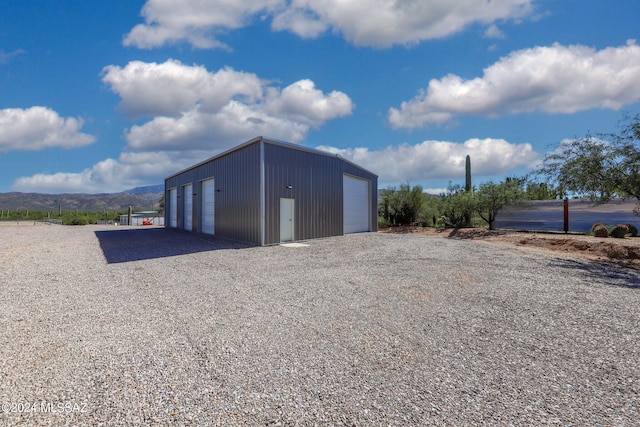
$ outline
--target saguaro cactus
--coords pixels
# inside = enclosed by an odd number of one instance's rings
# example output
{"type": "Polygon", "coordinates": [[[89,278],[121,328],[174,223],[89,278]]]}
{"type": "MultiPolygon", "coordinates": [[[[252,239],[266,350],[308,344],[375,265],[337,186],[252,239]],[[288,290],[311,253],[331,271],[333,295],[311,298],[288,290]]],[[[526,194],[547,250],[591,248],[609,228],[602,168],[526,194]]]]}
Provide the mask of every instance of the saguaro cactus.
{"type": "Polygon", "coordinates": [[[468,155],[466,156],[465,175],[465,189],[467,192],[471,191],[472,187],[471,180],[471,167],[470,156],[468,155]]]}
{"type": "MultiPolygon", "coordinates": [[[[472,190],[471,179],[471,171],[470,156],[468,155],[466,156],[465,167],[465,191],[467,192],[471,192],[472,190]]],[[[465,220],[465,224],[467,227],[471,226],[471,216],[470,214],[466,214],[464,220],[465,220]]]]}

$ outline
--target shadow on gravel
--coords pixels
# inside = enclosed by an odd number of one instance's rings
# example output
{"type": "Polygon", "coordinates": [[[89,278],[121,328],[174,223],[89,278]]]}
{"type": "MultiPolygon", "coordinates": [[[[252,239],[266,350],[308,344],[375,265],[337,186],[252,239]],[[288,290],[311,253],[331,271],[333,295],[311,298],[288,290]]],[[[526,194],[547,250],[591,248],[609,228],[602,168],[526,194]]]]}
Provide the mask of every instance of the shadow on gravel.
{"type": "Polygon", "coordinates": [[[637,270],[629,269],[623,265],[617,265],[613,263],[581,261],[561,259],[554,260],[554,266],[570,269],[574,271],[581,271],[591,278],[596,279],[607,285],[640,290],[640,274],[637,270]]]}
{"type": "Polygon", "coordinates": [[[244,243],[211,236],[158,228],[144,228],[142,229],[113,230],[99,231],[95,232],[104,255],[108,263],[119,263],[175,256],[210,251],[226,249],[241,249],[253,246],[244,243]]]}

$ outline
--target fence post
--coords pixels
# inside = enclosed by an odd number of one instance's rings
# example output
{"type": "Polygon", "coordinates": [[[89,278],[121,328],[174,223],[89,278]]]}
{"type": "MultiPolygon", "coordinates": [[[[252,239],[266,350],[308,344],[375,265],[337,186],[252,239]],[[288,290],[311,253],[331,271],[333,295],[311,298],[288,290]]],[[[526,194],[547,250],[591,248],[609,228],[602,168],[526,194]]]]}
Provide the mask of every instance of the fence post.
{"type": "Polygon", "coordinates": [[[568,198],[564,198],[564,233],[567,234],[569,230],[569,203],[568,198]]]}

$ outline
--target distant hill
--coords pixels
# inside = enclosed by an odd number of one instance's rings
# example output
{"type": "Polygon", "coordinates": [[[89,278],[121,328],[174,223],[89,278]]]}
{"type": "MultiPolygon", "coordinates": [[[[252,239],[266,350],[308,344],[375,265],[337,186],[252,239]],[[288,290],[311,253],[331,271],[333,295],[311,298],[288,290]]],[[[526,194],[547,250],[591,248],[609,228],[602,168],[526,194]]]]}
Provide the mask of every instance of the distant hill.
{"type": "Polygon", "coordinates": [[[159,185],[154,185],[141,187],[137,187],[129,190],[123,191],[123,193],[136,194],[142,195],[145,194],[162,194],[164,191],[164,185],[162,184],[157,184],[159,185]]]}
{"type": "Polygon", "coordinates": [[[18,192],[0,193],[0,210],[21,211],[25,210],[38,211],[55,211],[61,208],[66,211],[72,210],[89,211],[118,210],[126,210],[130,205],[135,210],[149,210],[158,208],[159,201],[164,192],[164,185],[155,185],[144,187],[139,187],[118,193],[90,194],[79,193],[75,194],[57,194],[23,193],[18,192]]]}

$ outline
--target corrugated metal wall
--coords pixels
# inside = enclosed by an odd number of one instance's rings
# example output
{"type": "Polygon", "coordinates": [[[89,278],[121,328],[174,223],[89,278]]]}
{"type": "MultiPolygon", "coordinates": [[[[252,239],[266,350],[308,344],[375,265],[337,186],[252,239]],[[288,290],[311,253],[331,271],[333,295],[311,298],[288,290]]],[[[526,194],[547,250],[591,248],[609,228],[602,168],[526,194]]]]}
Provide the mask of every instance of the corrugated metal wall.
{"type": "MultiPolygon", "coordinates": [[[[280,242],[280,198],[290,198],[295,200],[294,239],[298,240],[343,235],[343,175],[348,174],[368,180],[370,192],[371,231],[377,231],[377,176],[335,156],[316,152],[288,144],[257,138],[227,153],[183,171],[165,180],[166,201],[171,188],[177,188],[177,195],[182,194],[183,185],[193,183],[193,231],[202,232],[200,215],[202,199],[201,181],[215,178],[215,235],[257,244],[276,244],[280,242]],[[264,194],[261,193],[261,145],[264,145],[264,194]],[[264,230],[262,230],[261,205],[264,200],[264,230]]],[[[177,204],[177,225],[182,229],[184,204],[180,199],[177,204]]],[[[165,202],[165,223],[169,224],[170,209],[165,202]]]]}
{"type": "MultiPolygon", "coordinates": [[[[256,142],[222,156],[195,166],[165,180],[166,199],[168,200],[168,190],[172,188],[179,188],[178,195],[183,185],[193,183],[193,231],[201,232],[201,181],[210,178],[215,178],[215,232],[217,236],[240,240],[260,245],[261,241],[260,174],[260,143],[256,142]]],[[[180,200],[177,205],[178,211],[178,228],[183,224],[183,204],[180,200]]],[[[167,208],[165,214],[167,218],[170,214],[167,208]]]]}
{"type": "Polygon", "coordinates": [[[340,235],[343,235],[343,175],[348,174],[370,180],[371,231],[377,231],[377,177],[337,157],[300,150],[265,141],[265,244],[275,244],[280,242],[279,204],[280,198],[291,198],[295,200],[294,239],[299,240],[340,235]]]}

